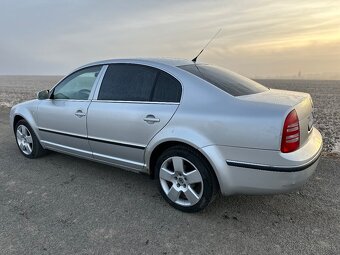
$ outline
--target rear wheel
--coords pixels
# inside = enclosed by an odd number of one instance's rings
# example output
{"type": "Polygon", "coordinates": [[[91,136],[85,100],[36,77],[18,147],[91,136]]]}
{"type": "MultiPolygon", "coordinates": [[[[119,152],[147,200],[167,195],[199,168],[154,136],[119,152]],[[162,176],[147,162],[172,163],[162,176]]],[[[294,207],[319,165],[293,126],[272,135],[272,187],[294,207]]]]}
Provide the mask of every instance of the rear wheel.
{"type": "Polygon", "coordinates": [[[196,212],[205,208],[211,201],[214,195],[216,188],[211,167],[199,153],[189,147],[181,146],[174,146],[163,152],[156,162],[156,178],[159,183],[159,188],[162,195],[167,202],[175,208],[185,212],[196,212]]]}
{"type": "Polygon", "coordinates": [[[28,123],[24,120],[19,120],[15,127],[15,135],[17,144],[19,148],[19,149],[24,156],[28,158],[36,158],[41,156],[45,154],[46,150],[42,148],[42,147],[33,130],[28,123]]]}

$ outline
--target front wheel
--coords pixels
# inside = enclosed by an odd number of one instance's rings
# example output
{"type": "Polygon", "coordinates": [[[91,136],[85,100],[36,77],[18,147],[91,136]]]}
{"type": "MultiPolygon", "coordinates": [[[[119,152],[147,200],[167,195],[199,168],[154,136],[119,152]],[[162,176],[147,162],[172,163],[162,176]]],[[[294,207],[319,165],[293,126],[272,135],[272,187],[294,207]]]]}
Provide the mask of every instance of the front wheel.
{"type": "Polygon", "coordinates": [[[196,212],[202,210],[211,202],[215,192],[216,186],[210,165],[206,161],[199,153],[189,147],[179,146],[175,146],[164,151],[158,159],[155,167],[156,178],[159,183],[159,187],[161,194],[166,201],[175,208],[185,212],[196,212]]]}
{"type": "Polygon", "coordinates": [[[42,147],[32,128],[30,126],[26,121],[22,119],[22,120],[18,121],[18,122],[15,127],[15,135],[17,144],[21,152],[25,157],[30,158],[36,158],[41,156],[45,154],[46,150],[42,148],[42,147]]]}

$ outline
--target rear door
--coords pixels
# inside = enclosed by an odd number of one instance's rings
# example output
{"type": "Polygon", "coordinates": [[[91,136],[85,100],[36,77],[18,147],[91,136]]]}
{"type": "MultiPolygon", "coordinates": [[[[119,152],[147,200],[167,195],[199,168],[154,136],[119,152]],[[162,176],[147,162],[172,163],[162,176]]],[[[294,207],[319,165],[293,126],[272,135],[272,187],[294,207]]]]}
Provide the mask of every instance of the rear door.
{"type": "Polygon", "coordinates": [[[37,121],[42,145],[47,148],[72,154],[84,157],[92,157],[92,153],[87,139],[86,116],[91,97],[93,96],[96,85],[102,66],[93,66],[77,71],[67,77],[54,88],[51,93],[50,99],[39,101],[37,116],[37,121]]]}
{"type": "Polygon", "coordinates": [[[158,133],[168,122],[176,111],[180,100],[182,87],[178,80],[163,71],[148,66],[133,64],[112,64],[107,69],[101,85],[97,93],[97,99],[92,101],[89,108],[87,122],[89,143],[93,151],[93,157],[101,161],[136,170],[141,170],[144,165],[144,152],[147,145],[154,135],[158,133]]]}

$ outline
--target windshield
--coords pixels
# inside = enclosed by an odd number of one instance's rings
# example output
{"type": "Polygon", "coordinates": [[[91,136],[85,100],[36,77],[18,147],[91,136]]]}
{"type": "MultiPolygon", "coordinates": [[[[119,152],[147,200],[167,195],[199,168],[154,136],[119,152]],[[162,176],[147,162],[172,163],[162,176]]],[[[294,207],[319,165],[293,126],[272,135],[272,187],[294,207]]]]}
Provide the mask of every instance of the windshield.
{"type": "Polygon", "coordinates": [[[266,87],[252,80],[233,72],[226,69],[214,66],[208,65],[202,65],[193,64],[189,65],[180,66],[178,67],[193,74],[199,77],[221,89],[233,96],[240,96],[258,93],[263,92],[269,90],[266,87]]]}

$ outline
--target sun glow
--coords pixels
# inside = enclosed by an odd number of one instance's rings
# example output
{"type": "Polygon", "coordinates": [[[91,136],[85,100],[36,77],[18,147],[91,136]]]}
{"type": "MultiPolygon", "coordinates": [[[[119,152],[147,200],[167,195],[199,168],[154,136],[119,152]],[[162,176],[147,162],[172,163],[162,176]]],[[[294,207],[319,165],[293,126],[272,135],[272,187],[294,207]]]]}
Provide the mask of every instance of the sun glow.
{"type": "Polygon", "coordinates": [[[330,77],[340,77],[340,1],[318,0],[265,0],[243,1],[236,0],[220,1],[174,1],[168,2],[158,1],[123,1],[119,4],[104,0],[99,6],[95,1],[87,1],[87,4],[81,4],[76,1],[65,5],[57,1],[41,1],[33,0],[20,5],[17,0],[8,1],[0,10],[0,29],[5,36],[0,41],[0,73],[39,73],[64,73],[81,64],[95,60],[119,57],[162,57],[193,58],[220,27],[222,31],[200,57],[199,61],[215,63],[250,76],[285,75],[296,74],[300,69],[304,73],[320,74],[331,73],[330,77]]]}

